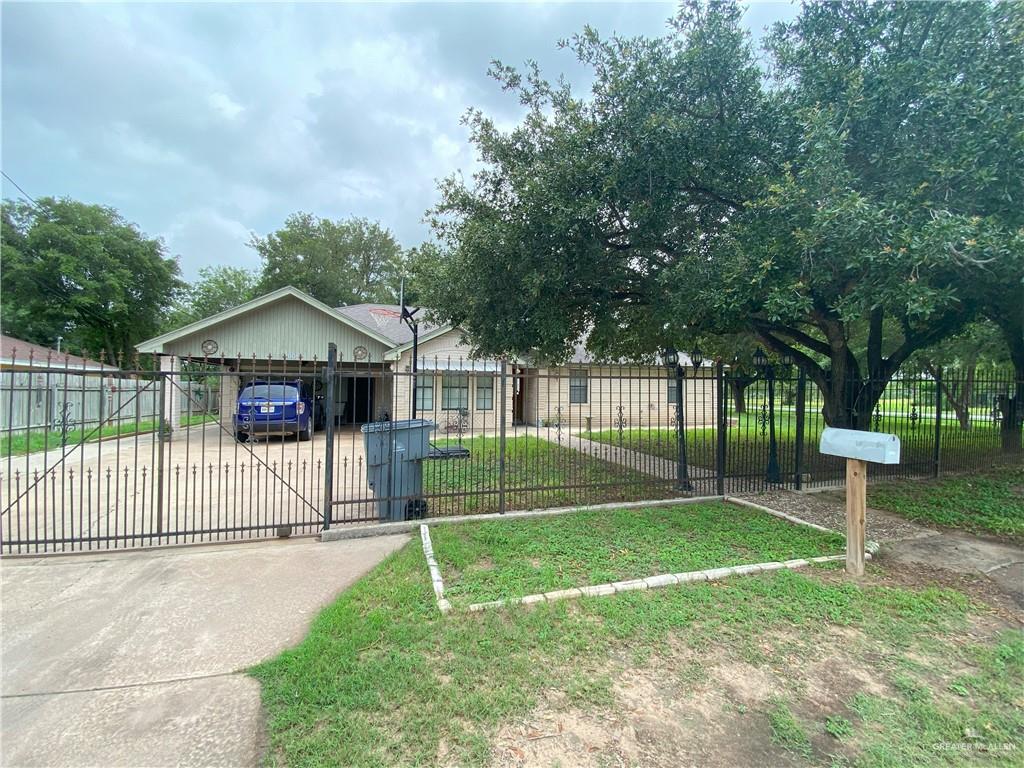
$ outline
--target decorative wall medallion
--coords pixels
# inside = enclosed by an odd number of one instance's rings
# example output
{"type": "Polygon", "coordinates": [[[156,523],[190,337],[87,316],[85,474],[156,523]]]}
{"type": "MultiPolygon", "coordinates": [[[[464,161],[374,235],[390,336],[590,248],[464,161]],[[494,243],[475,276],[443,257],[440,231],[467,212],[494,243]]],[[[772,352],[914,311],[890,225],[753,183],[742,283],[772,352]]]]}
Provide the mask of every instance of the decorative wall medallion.
{"type": "Polygon", "coordinates": [[[353,348],[353,355],[355,360],[365,360],[368,356],[368,349],[364,346],[360,345],[353,348]]]}
{"type": "Polygon", "coordinates": [[[219,347],[217,341],[210,339],[208,339],[202,342],[201,348],[204,355],[209,356],[214,355],[218,351],[219,347]]]}

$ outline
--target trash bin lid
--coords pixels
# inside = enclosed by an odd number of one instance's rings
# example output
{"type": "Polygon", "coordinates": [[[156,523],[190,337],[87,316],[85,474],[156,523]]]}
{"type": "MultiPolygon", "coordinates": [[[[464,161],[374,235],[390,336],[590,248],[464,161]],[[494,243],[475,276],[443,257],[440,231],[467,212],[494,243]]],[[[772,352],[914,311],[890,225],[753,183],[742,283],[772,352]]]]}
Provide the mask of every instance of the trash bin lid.
{"type": "Polygon", "coordinates": [[[385,432],[392,431],[425,428],[432,431],[438,427],[436,423],[432,421],[424,419],[407,419],[390,421],[372,422],[361,425],[361,432],[366,433],[385,432]]]}

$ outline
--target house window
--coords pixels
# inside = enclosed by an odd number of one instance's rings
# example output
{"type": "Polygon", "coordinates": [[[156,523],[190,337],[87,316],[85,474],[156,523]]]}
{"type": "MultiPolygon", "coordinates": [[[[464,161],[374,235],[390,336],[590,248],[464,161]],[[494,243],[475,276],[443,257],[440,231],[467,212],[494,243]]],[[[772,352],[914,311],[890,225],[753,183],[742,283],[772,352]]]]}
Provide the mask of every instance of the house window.
{"type": "Polygon", "coordinates": [[[468,409],[469,401],[469,374],[445,373],[442,379],[442,410],[468,409]]]}
{"type": "Polygon", "coordinates": [[[421,412],[432,411],[434,406],[433,402],[434,382],[434,378],[432,374],[421,374],[416,377],[416,408],[417,412],[421,412]]]}
{"type": "Polygon", "coordinates": [[[588,402],[588,382],[587,371],[583,370],[578,370],[570,372],[569,385],[569,400],[570,404],[584,404],[588,402]]]}
{"type": "Polygon", "coordinates": [[[476,410],[492,410],[494,406],[494,376],[479,376],[476,381],[476,410]]]}
{"type": "Polygon", "coordinates": [[[676,392],[677,384],[677,380],[674,376],[670,376],[667,381],[668,381],[667,393],[668,395],[667,400],[670,405],[676,405],[677,401],[677,396],[676,392]]]}

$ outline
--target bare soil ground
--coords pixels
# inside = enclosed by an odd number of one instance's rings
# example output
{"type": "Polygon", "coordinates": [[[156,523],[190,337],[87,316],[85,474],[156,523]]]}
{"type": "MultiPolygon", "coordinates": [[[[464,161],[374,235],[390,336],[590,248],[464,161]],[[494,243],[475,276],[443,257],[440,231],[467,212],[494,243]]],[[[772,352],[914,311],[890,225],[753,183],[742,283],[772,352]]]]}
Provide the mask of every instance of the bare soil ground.
{"type": "MultiPolygon", "coordinates": [[[[860,694],[899,700],[893,681],[902,663],[931,670],[929,682],[938,699],[956,700],[949,687],[954,678],[978,671],[965,663],[950,664],[942,648],[902,653],[860,629],[832,625],[810,636],[797,630],[763,635],[755,648],[727,644],[698,650],[673,641],[642,657],[621,654],[604,669],[584,671],[586,678],[603,682],[603,695],[578,697],[556,689],[528,717],[502,726],[493,742],[491,765],[495,768],[534,766],[625,766],[734,768],[738,766],[802,766],[824,762],[844,766],[858,761],[864,738],[842,739],[828,732],[827,722],[856,719],[849,705],[860,694]],[[806,743],[794,746],[780,739],[773,723],[781,706],[805,727],[806,743]]],[[[993,577],[985,562],[950,555],[966,542],[982,560],[990,554],[993,562],[1016,557],[1015,549],[1005,541],[937,530],[873,508],[868,514],[868,535],[883,544],[863,584],[918,589],[943,586],[964,593],[979,610],[966,628],[949,640],[954,645],[994,642],[999,633],[1024,626],[1024,583],[993,577]],[[924,556],[919,552],[924,542],[931,542],[924,556]]],[[[845,526],[844,495],[840,492],[806,494],[777,490],[758,495],[757,502],[841,532],[845,526]]],[[[832,582],[846,579],[839,571],[822,571],[817,576],[832,582]]]]}
{"type": "MultiPolygon", "coordinates": [[[[863,735],[848,740],[828,733],[828,721],[854,719],[850,704],[858,694],[898,699],[901,693],[893,687],[894,675],[904,662],[932,670],[929,681],[937,699],[956,699],[947,687],[955,677],[977,672],[970,664],[949,665],[944,648],[901,653],[883,641],[853,627],[831,626],[812,633],[790,630],[763,635],[753,647],[730,644],[697,649],[670,641],[650,655],[620,654],[605,669],[585,671],[588,678],[606,681],[606,698],[554,691],[526,718],[503,726],[493,741],[492,768],[563,766],[598,768],[612,766],[737,768],[743,766],[801,766],[821,764],[850,765],[865,746],[863,735]],[[807,743],[803,746],[781,742],[773,720],[781,705],[805,726],[807,743]]],[[[984,578],[924,567],[898,564],[873,570],[864,583],[920,589],[927,586],[946,586],[966,592],[977,606],[987,605],[950,643],[991,643],[1001,631],[1024,627],[1024,616],[999,586],[984,578]]],[[[825,580],[845,579],[839,572],[822,572],[825,580]]]]}

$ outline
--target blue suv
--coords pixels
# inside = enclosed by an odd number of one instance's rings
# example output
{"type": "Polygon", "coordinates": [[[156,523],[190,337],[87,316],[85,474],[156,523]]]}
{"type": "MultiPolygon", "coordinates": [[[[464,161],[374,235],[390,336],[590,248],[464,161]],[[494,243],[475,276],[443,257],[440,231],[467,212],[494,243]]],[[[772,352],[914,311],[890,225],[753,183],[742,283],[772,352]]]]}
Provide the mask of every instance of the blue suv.
{"type": "Polygon", "coordinates": [[[235,421],[235,437],[240,442],[245,442],[257,434],[275,435],[296,434],[300,441],[309,441],[315,429],[324,425],[323,399],[314,395],[309,385],[300,380],[281,382],[255,380],[248,383],[239,393],[235,421]]]}

